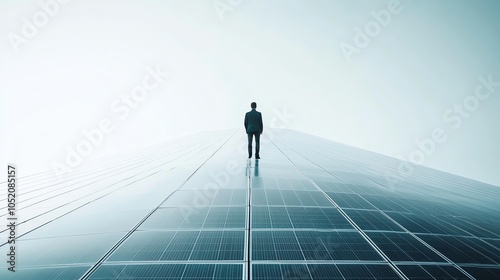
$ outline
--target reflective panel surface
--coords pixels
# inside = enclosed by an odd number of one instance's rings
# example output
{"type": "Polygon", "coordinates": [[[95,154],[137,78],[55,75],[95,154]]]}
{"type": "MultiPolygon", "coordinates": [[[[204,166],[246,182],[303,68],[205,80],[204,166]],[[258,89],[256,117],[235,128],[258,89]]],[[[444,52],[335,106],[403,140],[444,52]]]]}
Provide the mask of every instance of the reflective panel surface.
{"type": "MultiPolygon", "coordinates": [[[[86,163],[60,181],[48,172],[20,179],[18,214],[19,218],[16,273],[7,271],[7,261],[1,264],[0,279],[300,279],[500,279],[500,188],[424,167],[416,167],[412,175],[401,178],[398,160],[294,131],[270,129],[262,135],[260,160],[246,159],[246,136],[240,129],[201,133],[131,153],[112,156],[86,163]]],[[[5,183],[1,183],[0,197],[6,197],[5,183]]],[[[4,204],[0,215],[5,220],[7,211],[4,204]]],[[[9,245],[4,241],[0,247],[6,253],[9,245]]],[[[2,228],[1,233],[6,237],[8,229],[2,228]]]]}

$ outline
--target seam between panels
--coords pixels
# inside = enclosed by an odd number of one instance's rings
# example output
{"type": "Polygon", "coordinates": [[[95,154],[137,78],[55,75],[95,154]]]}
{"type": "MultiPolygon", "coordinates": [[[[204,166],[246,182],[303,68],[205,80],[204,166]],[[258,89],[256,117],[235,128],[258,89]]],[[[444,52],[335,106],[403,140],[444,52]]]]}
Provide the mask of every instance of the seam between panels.
{"type": "MultiPolygon", "coordinates": [[[[295,231],[295,228],[291,228],[284,231],[291,231],[293,234],[294,239],[296,240],[297,244],[300,249],[300,252],[304,260],[306,260],[302,246],[301,246],[295,231]]],[[[302,263],[305,264],[305,268],[307,269],[307,273],[311,279],[313,278],[310,270],[309,269],[308,263],[302,263]]],[[[289,212],[286,205],[284,205],[287,215],[290,221],[290,224],[292,221],[289,212]]],[[[272,233],[274,230],[275,232],[274,228],[270,228],[265,230],[271,232],[273,242],[274,244],[274,236],[272,233]]],[[[267,139],[283,154],[284,154],[274,143],[271,139],[267,139]]],[[[271,214],[272,213],[268,212],[270,221],[272,224],[271,214]]],[[[269,212],[270,207],[268,203],[266,206],[269,212]]],[[[289,275],[282,275],[283,277],[287,277],[289,275]]],[[[286,158],[291,162],[289,158],[285,155],[286,158]]],[[[266,201],[268,201],[267,198],[267,191],[266,194],[266,201]]],[[[281,264],[280,260],[277,260],[279,264],[281,264]]],[[[281,198],[284,200],[283,196],[281,194],[281,198]]],[[[282,229],[278,229],[278,231],[282,231],[282,229]]]]}
{"type": "MultiPolygon", "coordinates": [[[[431,245],[427,243],[415,234],[407,229],[402,225],[395,220],[382,210],[377,207],[367,200],[364,197],[360,196],[361,198],[376,209],[375,211],[380,213],[396,225],[400,227],[405,233],[409,234],[422,244],[438,255],[451,265],[456,268],[470,279],[476,279],[468,273],[462,268],[457,264],[443,254],[439,251],[431,246],[431,245]]],[[[392,233],[396,233],[400,234],[400,232],[388,231],[386,232],[392,233]]],[[[448,234],[445,235],[448,236],[452,236],[454,235],[448,234]]],[[[480,239],[474,236],[473,237],[475,238],[480,239]]],[[[418,263],[416,262],[411,262],[414,263],[418,263]]]]}
{"type": "Polygon", "coordinates": [[[388,215],[381,210],[379,210],[382,215],[383,215],[394,223],[402,228],[405,232],[409,234],[425,246],[441,257],[446,261],[456,268],[461,272],[471,279],[475,279],[475,278],[453,261],[447,257],[439,251],[423,240],[414,233],[410,231],[396,221],[388,215]]]}
{"type": "Polygon", "coordinates": [[[182,188],[197,171],[209,160],[234,136],[237,131],[236,131],[230,136],[229,136],[227,140],[219,147],[199,166],[193,172],[176,190],[171,193],[163,200],[151,211],[147,214],[128,232],[107,252],[92,266],[80,277],[80,280],[85,280],[89,278],[101,265],[104,261],[108,259],[111,254],[115,252],[118,247],[134,232],[135,232],[137,228],[141,226],[152,214],[158,210],[163,203],[175,193],[182,188]]]}
{"type": "MultiPolygon", "coordinates": [[[[116,191],[120,190],[131,185],[156,174],[164,170],[158,170],[138,179],[128,183],[118,188],[111,192],[102,195],[94,199],[72,209],[62,214],[43,223],[16,237],[16,240],[36,230],[53,222],[58,219],[70,214],[75,211],[103,198],[111,194],[116,191]]],[[[74,202],[74,201],[59,206],[39,215],[38,215],[27,220],[25,222],[29,221],[49,212],[53,211],[74,202]]],[[[112,184],[111,186],[132,178],[140,174],[135,175],[127,178],[118,182],[112,184]]],[[[0,244],[0,247],[7,244],[7,242],[3,242],[5,243],[0,244]]]]}
{"type": "Polygon", "coordinates": [[[250,167],[251,169],[251,161],[249,158],[247,161],[247,166],[248,178],[247,176],[248,183],[248,187],[247,191],[248,199],[247,203],[248,207],[248,213],[246,218],[247,220],[247,244],[246,248],[247,252],[246,277],[247,280],[253,279],[251,277],[251,223],[252,219],[251,212],[252,214],[251,203],[251,189],[252,183],[250,167]]]}
{"type": "MultiPolygon", "coordinates": [[[[127,159],[120,164],[125,165],[118,168],[114,167],[110,167],[103,169],[100,165],[96,166],[89,167],[85,172],[90,170],[91,172],[81,174],[85,171],[81,171],[81,173],[74,173],[70,179],[69,177],[66,181],[57,182],[57,180],[50,180],[41,184],[50,184],[45,186],[34,189],[36,187],[36,183],[29,187],[31,189],[25,193],[25,195],[33,192],[48,188],[51,188],[64,183],[84,178],[90,174],[95,170],[106,171],[97,176],[104,177],[89,183],[85,182],[85,185],[80,187],[74,188],[69,191],[73,191],[88,185],[111,177],[125,172],[121,170],[124,168],[132,167],[126,170],[131,170],[135,167],[133,163],[129,164],[131,162],[135,160],[140,160],[135,163],[141,166],[154,161],[149,158],[151,153],[149,153],[141,158],[127,159]],[[117,172],[117,174],[107,175],[115,172],[117,172]],[[143,164],[142,162],[147,162],[143,164]]],[[[158,155],[153,155],[153,157],[161,158],[166,153],[171,151],[165,151],[158,155]]],[[[72,182],[69,186],[77,185],[84,182],[85,180],[81,180],[76,182],[72,182]]],[[[41,200],[19,209],[23,209],[31,206],[43,201],[41,200]]],[[[66,188],[64,187],[59,187],[52,190],[58,190],[66,188]]],[[[55,197],[50,197],[44,200],[50,199],[55,197]]],[[[51,193],[49,191],[43,194],[51,193]]]]}
{"type": "MultiPolygon", "coordinates": [[[[376,208],[378,212],[379,212],[386,217],[395,224],[403,229],[407,233],[408,233],[418,241],[431,250],[437,254],[450,264],[456,268],[470,279],[476,279],[457,264],[450,259],[417,236],[412,232],[408,230],[389,216],[384,212],[376,207],[370,202],[365,199],[366,198],[360,197],[364,200],[376,208]]],[[[293,149],[289,147],[289,148],[305,159],[322,169],[329,174],[337,178],[333,174],[324,168],[313,162],[302,155],[293,149]]],[[[364,176],[352,168],[348,167],[341,163],[339,164],[349,169],[354,171],[361,176],[364,176]]],[[[372,181],[378,185],[381,185],[375,181],[370,178],[367,178],[372,181]]],[[[328,200],[333,201],[329,196],[325,194],[328,200]]],[[[340,211],[344,214],[344,210],[340,211]]],[[[337,208],[341,209],[340,207],[337,208]]],[[[336,203],[335,204],[337,207],[336,203]]]]}
{"type": "MultiPolygon", "coordinates": [[[[127,180],[132,179],[137,176],[139,176],[143,173],[138,173],[131,176],[124,178],[117,182],[111,183],[100,189],[84,196],[64,203],[44,212],[32,217],[22,221],[18,224],[23,224],[46,214],[70,204],[78,201],[83,198],[107,189],[127,180]]],[[[150,174],[145,177],[135,180],[107,193],[104,194],[96,198],[66,212],[57,217],[52,219],[33,229],[18,236],[16,239],[21,237],[39,228],[72,212],[86,205],[104,197],[112,193],[130,185],[145,178],[153,175],[156,173],[163,171],[164,170],[159,170],[150,174]]],[[[75,188],[65,192],[63,194],[82,189],[90,185],[111,177],[111,176],[96,180],[79,187],[75,188]]],[[[43,202],[57,197],[58,196],[53,196],[29,205],[20,209],[24,209],[43,202]]],[[[121,171],[114,175],[118,175],[121,174],[133,169],[133,167],[124,171],[121,171]]],[[[165,164],[170,163],[168,162],[156,166],[153,168],[158,168],[165,164]]],[[[2,243],[0,247],[6,244],[7,243],[2,243]]],[[[6,230],[1,230],[0,233],[4,232],[6,230]]],[[[153,161],[152,160],[147,162],[149,163],[153,161]]],[[[106,174],[111,172],[107,172],[106,174]]],[[[78,182],[74,184],[78,184],[78,182]]]]}
{"type": "MultiPolygon", "coordinates": [[[[364,233],[360,227],[331,199],[319,186],[304,173],[297,166],[271,139],[269,139],[272,144],[289,160],[298,171],[324,195],[337,209],[342,215],[361,235],[389,265],[400,278],[407,280],[409,279],[385,254],[369,237],[366,233],[364,233]]],[[[336,178],[335,176],[320,166],[306,158],[291,148],[287,146],[290,150],[295,152],[302,157],[327,172],[331,175],[336,178]]]]}

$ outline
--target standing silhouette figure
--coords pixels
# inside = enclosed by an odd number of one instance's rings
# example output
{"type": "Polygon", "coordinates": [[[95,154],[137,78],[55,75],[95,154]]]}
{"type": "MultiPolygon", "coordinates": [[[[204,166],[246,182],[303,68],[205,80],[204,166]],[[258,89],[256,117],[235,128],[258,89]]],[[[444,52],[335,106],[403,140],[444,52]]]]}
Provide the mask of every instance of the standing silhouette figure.
{"type": "Polygon", "coordinates": [[[257,104],[254,102],[252,102],[251,105],[252,110],[246,113],[244,121],[244,125],[248,138],[248,150],[249,158],[253,157],[252,156],[252,145],[253,137],[255,137],[255,142],[256,146],[255,151],[255,158],[260,159],[259,151],[260,149],[260,136],[263,131],[263,127],[262,114],[256,110],[257,104]]]}

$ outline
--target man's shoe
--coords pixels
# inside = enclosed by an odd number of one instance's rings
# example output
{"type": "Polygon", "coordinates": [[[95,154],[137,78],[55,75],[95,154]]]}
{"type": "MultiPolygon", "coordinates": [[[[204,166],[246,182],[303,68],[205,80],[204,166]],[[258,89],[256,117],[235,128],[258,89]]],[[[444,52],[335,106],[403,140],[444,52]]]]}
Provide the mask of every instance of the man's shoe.
{"type": "Polygon", "coordinates": [[[256,155],[256,159],[260,159],[260,156],[258,155],[256,155]]]}
{"type": "Polygon", "coordinates": [[[249,160],[252,156],[253,155],[249,155],[248,159],[249,157],[249,160]]]}

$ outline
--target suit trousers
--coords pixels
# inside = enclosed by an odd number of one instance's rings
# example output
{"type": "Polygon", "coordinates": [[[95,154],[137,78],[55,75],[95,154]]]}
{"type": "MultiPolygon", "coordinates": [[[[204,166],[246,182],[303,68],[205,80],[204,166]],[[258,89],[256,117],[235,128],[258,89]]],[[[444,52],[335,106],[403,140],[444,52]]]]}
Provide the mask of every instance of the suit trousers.
{"type": "Polygon", "coordinates": [[[255,154],[258,158],[259,154],[260,144],[260,132],[249,132],[248,134],[247,132],[248,140],[248,153],[250,158],[252,155],[252,142],[254,136],[255,138],[255,142],[256,146],[255,150],[255,154]]]}

